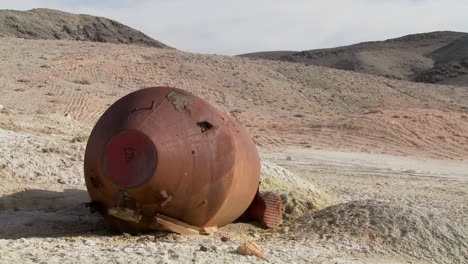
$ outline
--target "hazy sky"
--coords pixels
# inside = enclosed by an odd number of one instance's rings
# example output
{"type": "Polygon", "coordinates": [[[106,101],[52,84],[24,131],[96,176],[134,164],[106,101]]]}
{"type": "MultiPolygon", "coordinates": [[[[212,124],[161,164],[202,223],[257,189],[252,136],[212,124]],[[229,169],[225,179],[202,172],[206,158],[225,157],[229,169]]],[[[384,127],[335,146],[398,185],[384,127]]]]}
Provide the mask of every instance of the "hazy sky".
{"type": "Polygon", "coordinates": [[[102,16],[113,19],[135,28],[158,40],[181,50],[203,53],[227,54],[231,55],[250,52],[272,50],[301,50],[331,47],[372,40],[382,40],[413,33],[447,30],[468,32],[468,1],[464,0],[327,0],[320,1],[308,0],[238,0],[232,1],[210,0],[134,0],[106,0],[102,1],[84,0],[0,0],[0,9],[28,10],[34,8],[51,8],[76,13],[84,13],[102,16]]]}

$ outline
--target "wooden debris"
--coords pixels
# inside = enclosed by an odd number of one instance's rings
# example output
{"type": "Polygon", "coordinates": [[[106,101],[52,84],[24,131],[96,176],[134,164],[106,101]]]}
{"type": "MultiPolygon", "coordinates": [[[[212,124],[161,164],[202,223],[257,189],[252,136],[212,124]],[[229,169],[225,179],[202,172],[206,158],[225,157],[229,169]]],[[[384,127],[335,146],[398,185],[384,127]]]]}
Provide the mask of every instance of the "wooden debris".
{"type": "Polygon", "coordinates": [[[214,227],[205,227],[201,228],[200,234],[205,235],[212,235],[218,231],[218,229],[215,225],[214,227]]]}
{"type": "Polygon", "coordinates": [[[154,222],[151,227],[153,229],[160,230],[169,231],[184,235],[200,235],[198,234],[207,235],[211,235],[217,232],[217,227],[204,227],[202,228],[188,224],[178,220],[159,214],[154,217],[154,222]]]}

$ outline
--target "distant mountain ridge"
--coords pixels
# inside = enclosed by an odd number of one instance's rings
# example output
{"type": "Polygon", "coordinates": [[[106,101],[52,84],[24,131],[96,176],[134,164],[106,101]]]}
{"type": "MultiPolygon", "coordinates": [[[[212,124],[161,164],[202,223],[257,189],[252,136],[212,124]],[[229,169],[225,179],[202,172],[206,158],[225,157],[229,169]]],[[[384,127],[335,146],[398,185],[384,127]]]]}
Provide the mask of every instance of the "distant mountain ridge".
{"type": "Polygon", "coordinates": [[[75,14],[49,9],[34,9],[27,11],[0,10],[0,37],[15,37],[29,39],[63,39],[100,42],[133,44],[159,48],[171,48],[163,43],[153,39],[141,32],[132,28],[110,19],[88,15],[75,14]]]}
{"type": "Polygon", "coordinates": [[[468,85],[468,36],[465,36],[437,50],[430,54],[430,56],[435,62],[434,67],[428,70],[423,72],[416,76],[415,80],[420,82],[457,84],[468,85]],[[451,82],[447,82],[448,79],[451,82]]]}
{"type": "Polygon", "coordinates": [[[461,85],[468,86],[468,33],[445,31],[434,32],[409,35],[397,38],[381,41],[365,42],[352,45],[334,48],[299,51],[274,51],[243,54],[238,56],[259,59],[277,60],[322,66],[382,76],[390,78],[422,82],[461,85]]]}

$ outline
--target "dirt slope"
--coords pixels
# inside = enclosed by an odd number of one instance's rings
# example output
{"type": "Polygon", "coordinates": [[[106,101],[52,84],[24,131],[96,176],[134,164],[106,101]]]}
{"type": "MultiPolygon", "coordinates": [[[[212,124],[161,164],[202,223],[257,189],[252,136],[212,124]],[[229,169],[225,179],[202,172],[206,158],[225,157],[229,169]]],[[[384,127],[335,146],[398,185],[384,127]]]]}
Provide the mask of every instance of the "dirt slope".
{"type": "Polygon", "coordinates": [[[453,75],[455,68],[444,67],[445,70],[438,70],[440,64],[444,63],[449,58],[454,61],[463,60],[468,49],[468,46],[457,42],[460,39],[467,36],[467,33],[445,31],[408,35],[403,37],[382,41],[366,42],[348,46],[326,49],[309,50],[297,52],[262,52],[239,55],[245,57],[279,60],[313,65],[317,65],[346,70],[382,76],[396,79],[407,80],[414,80],[423,82],[462,85],[468,85],[463,80],[457,79],[458,75],[453,75]],[[432,70],[438,72],[438,78],[423,77],[428,75],[436,75],[429,72],[432,70]],[[458,50],[455,52],[452,46],[456,46],[458,50]],[[419,75],[428,71],[424,76],[419,75]],[[447,55],[447,48],[451,51],[447,55]]]}
{"type": "Polygon", "coordinates": [[[82,42],[10,39],[0,39],[0,102],[5,108],[29,114],[56,114],[69,116],[73,119],[92,124],[110,104],[125,94],[143,87],[163,85],[177,86],[196,93],[228,112],[247,126],[258,144],[266,147],[271,146],[291,145],[385,153],[420,155],[449,158],[468,158],[468,98],[467,87],[432,85],[401,81],[320,67],[272,61],[243,59],[223,56],[191,54],[173,50],[155,49],[135,46],[82,42]]]}
{"type": "Polygon", "coordinates": [[[368,241],[376,247],[387,246],[398,252],[404,252],[415,257],[424,258],[440,263],[462,263],[467,260],[466,254],[468,234],[464,228],[445,219],[441,214],[424,208],[412,207],[402,204],[385,203],[372,200],[364,200],[335,205],[304,217],[298,220],[298,232],[299,236],[313,232],[324,236],[328,236],[335,240],[341,240],[345,238],[357,239],[363,241],[368,241]],[[419,248],[426,249],[422,251],[413,250],[419,248]]]}
{"type": "Polygon", "coordinates": [[[28,39],[57,39],[80,40],[115,43],[135,44],[159,48],[171,48],[160,42],[149,37],[141,32],[124,25],[120,23],[106,18],[87,15],[78,15],[50,9],[34,9],[26,11],[0,10],[0,37],[16,37],[28,39]]]}

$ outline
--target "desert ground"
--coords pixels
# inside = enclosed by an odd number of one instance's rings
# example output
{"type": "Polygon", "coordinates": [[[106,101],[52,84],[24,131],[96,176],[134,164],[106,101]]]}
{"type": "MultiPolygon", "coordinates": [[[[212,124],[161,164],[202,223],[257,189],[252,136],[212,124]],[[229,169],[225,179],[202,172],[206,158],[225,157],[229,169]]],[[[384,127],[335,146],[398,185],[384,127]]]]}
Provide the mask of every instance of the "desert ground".
{"type": "Polygon", "coordinates": [[[468,87],[417,83],[310,65],[235,57],[196,54],[173,50],[131,45],[58,40],[29,40],[5,37],[0,39],[0,263],[225,263],[468,263],[468,87]],[[234,223],[221,228],[213,236],[184,236],[160,232],[131,236],[110,231],[98,214],[91,214],[83,204],[89,201],[84,183],[83,157],[89,132],[103,111],[122,96],[138,89],[153,86],[172,86],[187,90],[207,100],[232,116],[248,129],[257,145],[262,159],[262,176],[261,189],[274,191],[282,195],[285,223],[276,230],[263,229],[254,223],[234,223]],[[264,259],[236,254],[237,247],[247,241],[256,241],[265,253],[264,259]]]}

